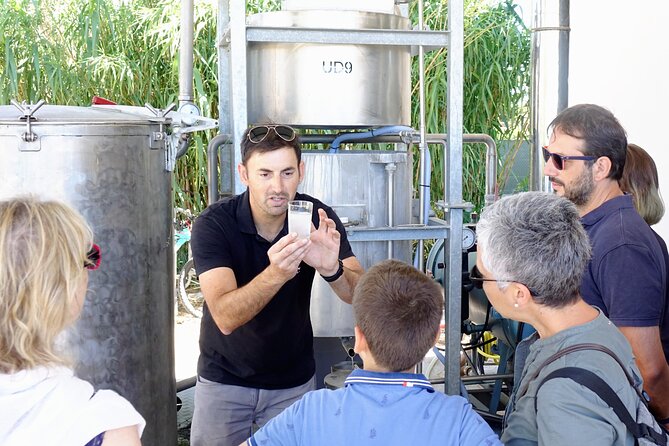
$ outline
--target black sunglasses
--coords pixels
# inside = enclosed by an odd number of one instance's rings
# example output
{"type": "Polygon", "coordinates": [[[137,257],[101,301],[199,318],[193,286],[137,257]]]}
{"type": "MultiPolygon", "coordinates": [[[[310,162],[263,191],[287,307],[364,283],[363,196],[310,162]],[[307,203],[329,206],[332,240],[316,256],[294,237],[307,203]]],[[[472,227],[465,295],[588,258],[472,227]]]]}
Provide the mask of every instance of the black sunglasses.
{"type": "Polygon", "coordinates": [[[565,156],[550,152],[547,150],[547,146],[543,146],[542,149],[545,162],[548,162],[549,158],[551,159],[553,163],[557,170],[564,170],[564,160],[594,160],[598,158],[595,156],[565,156]]]}
{"type": "Polygon", "coordinates": [[[261,142],[266,139],[270,132],[273,131],[278,137],[287,142],[293,141],[296,137],[296,132],[292,127],[284,125],[261,125],[252,127],[248,130],[247,137],[250,142],[256,144],[261,142]]]}
{"type": "Polygon", "coordinates": [[[484,278],[476,265],[474,265],[470,272],[469,278],[472,282],[475,288],[483,289],[483,282],[489,281],[490,282],[513,282],[521,284],[525,286],[530,292],[531,296],[539,296],[536,292],[523,283],[515,280],[503,280],[491,278],[484,278]]]}
{"type": "Polygon", "coordinates": [[[95,270],[99,268],[101,261],[101,251],[99,245],[93,244],[89,251],[88,251],[86,255],[86,259],[84,262],[84,268],[91,270],[95,270]]]}

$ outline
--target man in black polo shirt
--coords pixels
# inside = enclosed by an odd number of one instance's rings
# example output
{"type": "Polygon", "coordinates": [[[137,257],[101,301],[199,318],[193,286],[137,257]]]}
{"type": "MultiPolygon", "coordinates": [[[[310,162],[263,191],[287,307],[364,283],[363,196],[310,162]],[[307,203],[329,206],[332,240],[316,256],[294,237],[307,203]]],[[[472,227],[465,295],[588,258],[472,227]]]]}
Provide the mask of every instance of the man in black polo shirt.
{"type": "Polygon", "coordinates": [[[313,339],[309,310],[312,281],[317,271],[344,302],[351,303],[353,290],[363,269],[351,250],[344,228],[334,211],[315,198],[295,192],[304,175],[300,146],[294,130],[285,125],[251,127],[245,132],[241,146],[242,162],[238,167],[239,176],[248,189],[243,194],[211,204],[194,223],[191,242],[195,264],[206,303],[202,320],[194,415],[191,430],[191,446],[237,445],[250,436],[253,423],[263,425],[306,392],[315,389],[313,339]],[[313,201],[312,230],[309,239],[298,239],[295,233],[288,234],[287,215],[288,202],[294,200],[313,201]]]}
{"type": "Polygon", "coordinates": [[[580,289],[581,295],[587,303],[597,306],[616,325],[629,341],[644,381],[644,387],[651,397],[650,406],[658,420],[669,427],[669,358],[665,357],[663,346],[669,352],[669,303],[666,298],[667,271],[662,250],[654,233],[635,210],[631,195],[624,195],[618,184],[624,168],[627,150],[626,132],[611,112],[597,105],[581,104],[566,109],[555,118],[549,127],[553,130],[549,145],[543,148],[545,160],[544,174],[548,176],[556,193],[569,199],[576,205],[593,248],[592,257],[584,274],[580,289]]]}

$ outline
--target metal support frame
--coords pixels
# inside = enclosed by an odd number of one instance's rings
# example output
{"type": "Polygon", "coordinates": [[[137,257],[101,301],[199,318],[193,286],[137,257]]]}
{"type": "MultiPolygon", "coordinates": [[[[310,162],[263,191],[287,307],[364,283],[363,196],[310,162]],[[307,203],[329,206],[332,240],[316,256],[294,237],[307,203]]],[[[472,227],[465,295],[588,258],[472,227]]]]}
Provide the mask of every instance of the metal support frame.
{"type": "MultiPolygon", "coordinates": [[[[464,11],[463,0],[449,0],[448,9],[448,28],[451,33],[447,57],[448,86],[447,99],[447,126],[448,146],[447,155],[444,159],[444,172],[448,172],[445,187],[448,203],[461,203],[462,197],[463,88],[464,32],[464,11]]],[[[450,229],[449,237],[446,242],[447,247],[444,251],[444,259],[446,266],[445,276],[448,280],[445,307],[445,323],[447,328],[445,343],[446,351],[445,388],[446,394],[457,395],[460,391],[461,307],[461,285],[463,208],[451,207],[448,211],[447,219],[450,229]]]]}
{"type": "Polygon", "coordinates": [[[310,29],[287,27],[252,27],[248,26],[246,31],[247,41],[252,42],[310,43],[333,44],[357,44],[394,46],[399,45],[412,45],[444,47],[448,46],[449,32],[421,31],[387,30],[368,29],[364,30],[318,29],[310,29]]]}
{"type": "MultiPolygon", "coordinates": [[[[343,30],[253,27],[246,27],[245,0],[220,0],[217,33],[219,53],[219,110],[221,133],[230,135],[236,166],[241,160],[239,139],[247,125],[247,76],[246,47],[248,41],[279,42],[303,42],[384,45],[448,46],[447,146],[444,162],[446,201],[443,205],[447,215],[445,223],[433,222],[428,226],[368,230],[364,231],[349,230],[350,240],[421,240],[435,238],[445,238],[447,247],[444,251],[444,262],[447,266],[446,276],[448,280],[445,295],[445,314],[448,333],[446,340],[446,393],[460,394],[460,371],[459,366],[460,336],[462,241],[463,216],[462,189],[462,162],[463,68],[463,51],[464,35],[463,0],[450,0],[448,10],[448,32],[377,30],[343,30]]],[[[243,193],[243,185],[235,180],[235,193],[243,193]]]]}
{"type": "MultiPolygon", "coordinates": [[[[219,58],[219,102],[220,132],[231,136],[232,150],[234,157],[234,167],[241,162],[240,138],[247,126],[247,80],[246,61],[247,51],[246,28],[246,0],[220,0],[219,5],[217,35],[219,58]]],[[[243,193],[243,186],[239,181],[235,181],[234,193],[243,193]]]]}

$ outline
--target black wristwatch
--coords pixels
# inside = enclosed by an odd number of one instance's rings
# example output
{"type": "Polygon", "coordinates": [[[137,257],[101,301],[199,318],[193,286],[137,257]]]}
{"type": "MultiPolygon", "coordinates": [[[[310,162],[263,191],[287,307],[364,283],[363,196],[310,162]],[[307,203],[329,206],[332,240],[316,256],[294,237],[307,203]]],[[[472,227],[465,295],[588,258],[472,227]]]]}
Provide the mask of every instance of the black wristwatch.
{"type": "Polygon", "coordinates": [[[338,262],[338,268],[336,272],[333,275],[329,276],[323,276],[321,273],[321,277],[327,282],[330,283],[335,281],[341,277],[343,275],[344,271],[343,263],[341,259],[339,259],[338,262]]]}

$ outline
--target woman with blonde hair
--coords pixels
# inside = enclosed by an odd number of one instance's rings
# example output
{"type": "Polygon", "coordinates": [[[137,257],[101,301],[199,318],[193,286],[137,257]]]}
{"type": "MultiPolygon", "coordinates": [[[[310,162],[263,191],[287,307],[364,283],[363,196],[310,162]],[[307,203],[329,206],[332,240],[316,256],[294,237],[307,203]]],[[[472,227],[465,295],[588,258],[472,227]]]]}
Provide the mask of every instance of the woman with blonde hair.
{"type": "Polygon", "coordinates": [[[91,384],[74,376],[71,360],[63,349],[63,333],[78,319],[83,306],[88,284],[88,271],[98,269],[101,257],[100,248],[94,243],[91,229],[79,214],[64,204],[30,198],[0,201],[0,408],[0,444],[7,446],[31,445],[92,446],[139,445],[145,421],[129,402],[111,390],[95,390],[91,384]]]}

